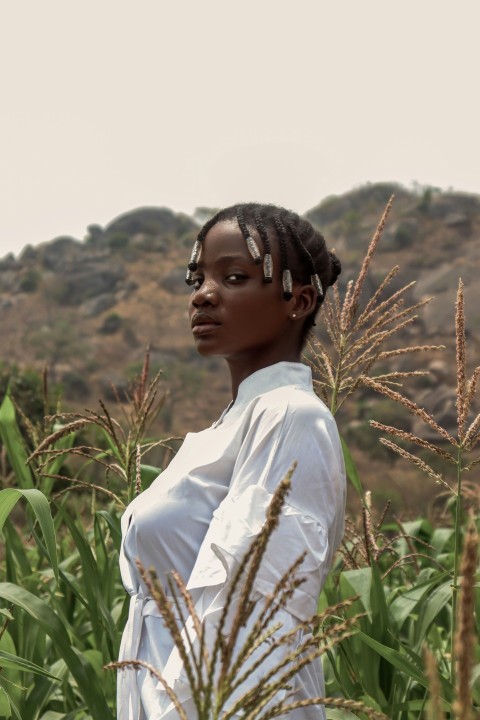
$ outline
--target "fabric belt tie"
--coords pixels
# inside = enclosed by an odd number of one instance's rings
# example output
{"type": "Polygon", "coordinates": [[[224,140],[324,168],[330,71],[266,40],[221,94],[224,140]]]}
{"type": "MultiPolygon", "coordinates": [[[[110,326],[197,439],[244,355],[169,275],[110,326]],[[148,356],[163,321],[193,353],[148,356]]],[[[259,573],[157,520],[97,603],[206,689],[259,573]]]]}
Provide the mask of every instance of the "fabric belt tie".
{"type": "MultiPolygon", "coordinates": [[[[141,592],[131,595],[128,618],[122,640],[119,657],[119,661],[137,660],[145,615],[151,615],[161,618],[161,614],[154,600],[141,592]]],[[[118,720],[140,720],[140,695],[138,691],[136,674],[133,668],[126,668],[119,671],[121,675],[120,684],[121,688],[117,702],[118,706],[118,720]]]]}
{"type": "MultiPolygon", "coordinates": [[[[152,616],[162,619],[162,615],[155,602],[151,597],[145,595],[140,591],[131,595],[130,600],[128,618],[123,635],[119,655],[119,661],[137,660],[138,658],[145,616],[152,616]]],[[[121,689],[117,697],[117,707],[118,720],[141,720],[141,707],[140,696],[135,669],[131,668],[119,669],[118,681],[121,689]]],[[[175,607],[173,605],[172,610],[178,623],[179,618],[175,607]]],[[[184,614],[183,600],[177,598],[184,614]]],[[[167,595],[167,600],[173,603],[173,598],[167,595]]]]}

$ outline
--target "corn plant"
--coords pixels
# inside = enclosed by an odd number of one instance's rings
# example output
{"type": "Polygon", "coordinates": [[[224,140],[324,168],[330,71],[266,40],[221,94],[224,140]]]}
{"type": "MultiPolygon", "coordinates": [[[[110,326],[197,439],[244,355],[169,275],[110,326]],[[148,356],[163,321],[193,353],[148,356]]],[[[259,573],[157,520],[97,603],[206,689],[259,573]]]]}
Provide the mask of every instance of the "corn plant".
{"type": "MultiPolygon", "coordinates": [[[[384,523],[384,512],[374,528],[372,521],[371,499],[364,491],[348,447],[343,443],[348,476],[362,498],[363,522],[361,529],[349,522],[337,566],[320,600],[320,608],[338,602],[356,592],[359,598],[356,605],[344,613],[365,611],[359,622],[360,631],[329,652],[326,667],[330,690],[355,699],[367,698],[390,717],[395,719],[418,718],[424,711],[433,674],[424,670],[424,655],[430,666],[437,662],[435,681],[441,689],[432,693],[453,718],[460,707],[472,706],[472,698],[466,700],[465,682],[459,691],[456,674],[457,602],[461,540],[464,530],[463,498],[468,488],[462,476],[480,462],[469,455],[480,438],[480,414],[470,415],[480,369],[476,368],[468,382],[466,378],[466,350],[463,287],[460,281],[457,297],[456,332],[458,433],[456,439],[430,415],[399,391],[405,378],[416,375],[416,371],[375,373],[376,363],[400,355],[439,348],[431,346],[384,348],[401,328],[415,320],[414,313],[423,303],[402,308],[403,296],[410,284],[382,300],[382,295],[398,269],[390,272],[362,309],[360,298],[367,271],[390,209],[390,201],[373,238],[357,280],[349,282],[343,302],[337,290],[332,303],[327,303],[323,317],[329,344],[312,340],[311,357],[319,378],[316,384],[319,393],[334,413],[360,387],[368,387],[400,404],[438,433],[440,443],[434,444],[403,430],[372,421],[374,427],[404,441],[402,445],[383,438],[382,443],[427,473],[454,497],[454,527],[433,528],[424,520],[414,523],[384,523]],[[412,443],[444,460],[456,468],[456,482],[452,483],[434,470],[423,458],[406,450],[405,443],[412,443]],[[453,447],[451,452],[444,446],[447,442],[453,447]]],[[[474,603],[470,602],[470,628],[475,638],[474,603]]],[[[470,673],[475,661],[471,652],[463,666],[470,664],[470,673]]],[[[474,703],[479,704],[479,691],[474,689],[474,703]]]]}
{"type": "Polygon", "coordinates": [[[118,657],[120,637],[126,619],[128,604],[119,576],[118,559],[121,538],[119,514],[127,502],[161,471],[142,462],[145,453],[164,442],[148,440],[146,434],[163,401],[158,396],[159,376],[148,382],[148,352],[141,376],[134,384],[127,409],[123,409],[123,423],[115,419],[103,403],[101,414],[90,410],[80,416],[57,413],[39,428],[24,420],[36,450],[30,454],[19,430],[14,403],[7,394],[0,408],[0,434],[12,472],[4,481],[6,486],[0,493],[0,524],[5,542],[5,561],[0,584],[0,596],[5,604],[0,632],[0,651],[4,654],[0,676],[0,716],[32,720],[81,717],[103,720],[114,717],[115,683],[113,676],[104,674],[102,666],[118,657]],[[90,490],[90,522],[82,504],[84,518],[73,517],[71,490],[90,490]],[[9,518],[12,509],[21,498],[28,504],[23,527],[13,524],[9,518]],[[100,430],[100,447],[78,441],[80,432],[92,427],[100,430]],[[101,467],[107,476],[106,485],[98,485],[85,474],[95,464],[101,467]],[[68,475],[63,469],[69,457],[85,463],[68,475]],[[115,493],[110,486],[109,474],[117,475],[119,491],[115,493]],[[99,492],[108,502],[99,505],[95,498],[99,492]],[[58,482],[66,483],[66,489],[57,491],[58,482]]]}
{"type": "MultiPolygon", "coordinates": [[[[457,433],[455,437],[404,395],[401,383],[421,371],[385,372],[383,363],[397,356],[431,350],[436,346],[394,346],[397,333],[414,320],[423,303],[404,306],[410,283],[388,296],[389,285],[399,269],[393,268],[370,298],[362,298],[366,277],[392,203],[388,203],[356,280],[349,283],[343,300],[337,290],[323,310],[327,340],[323,345],[312,339],[311,358],[316,371],[316,388],[335,414],[362,386],[372,389],[407,408],[439,433],[437,444],[378,422],[374,427],[394,439],[381,441],[432,477],[446,497],[446,508],[452,510],[452,521],[434,525],[425,518],[407,521],[390,515],[388,507],[377,513],[369,492],[365,492],[346,444],[344,450],[349,478],[362,499],[361,518],[348,519],[344,541],[319,602],[318,613],[309,623],[317,632],[303,649],[307,655],[324,657],[327,697],[311,700],[326,703],[328,720],[379,717],[401,720],[474,718],[480,704],[480,652],[478,646],[480,607],[478,568],[478,483],[468,481],[479,463],[474,453],[480,434],[480,417],[472,411],[480,368],[467,381],[463,285],[458,286],[456,325],[457,385],[457,433]],[[434,471],[426,452],[443,459],[454,474],[434,471]],[[406,450],[407,443],[417,447],[418,453],[406,450]]],[[[18,427],[18,408],[7,393],[0,407],[0,436],[7,461],[0,494],[0,525],[6,550],[0,568],[0,716],[29,720],[113,720],[115,712],[115,677],[101,668],[117,660],[120,635],[126,619],[127,599],[119,578],[120,512],[160,471],[146,464],[145,455],[157,445],[169,447],[169,442],[149,437],[151,423],[162,404],[157,378],[148,382],[148,352],[143,370],[127,398],[119,398],[120,418],[101,402],[99,411],[53,414],[39,427],[22,418],[31,438],[28,448],[18,427]],[[20,520],[11,512],[19,503],[26,507],[20,520]]],[[[230,642],[226,615],[214,640],[208,638],[194,613],[193,647],[183,648],[189,659],[198,719],[225,718],[234,706],[250,720],[285,715],[294,707],[295,697],[275,701],[275,680],[288,685],[291,675],[280,668],[242,696],[240,685],[242,658],[248,662],[264,646],[272,629],[282,639],[282,629],[275,626],[275,612],[295,584],[295,566],[264,607],[255,608],[258,634],[249,633],[243,650],[230,642]]],[[[253,611],[249,586],[275,520],[269,519],[260,545],[252,547],[232,584],[229,604],[235,603],[238,623],[253,611]]],[[[164,587],[143,567],[144,578],[178,642],[182,628],[172,621],[164,587]]],[[[181,603],[189,602],[184,583],[174,575],[170,587],[181,603]]],[[[295,655],[290,657],[292,673],[302,660],[295,655]]]]}
{"type": "Polygon", "coordinates": [[[176,438],[161,440],[148,438],[147,434],[163,406],[165,395],[161,394],[159,387],[161,372],[149,381],[149,352],[147,348],[140,377],[135,379],[130,393],[122,399],[114,386],[113,388],[122,417],[118,421],[102,400],[99,401],[100,412],[90,410],[80,413],[58,413],[49,419],[54,425],[54,430],[38,443],[28,459],[29,463],[36,465],[38,477],[65,482],[69,488],[93,490],[107,497],[121,510],[159,475],[160,468],[145,464],[142,459],[155,448],[161,447],[171,452],[169,441],[176,438]],[[84,443],[64,448],[58,444],[86,429],[95,430],[98,437],[96,445],[84,443]],[[62,463],[67,455],[71,458],[76,457],[83,463],[72,477],[52,471],[52,464],[56,461],[62,463]],[[104,484],[94,484],[87,473],[92,474],[92,465],[100,469],[104,475],[104,484]]]}

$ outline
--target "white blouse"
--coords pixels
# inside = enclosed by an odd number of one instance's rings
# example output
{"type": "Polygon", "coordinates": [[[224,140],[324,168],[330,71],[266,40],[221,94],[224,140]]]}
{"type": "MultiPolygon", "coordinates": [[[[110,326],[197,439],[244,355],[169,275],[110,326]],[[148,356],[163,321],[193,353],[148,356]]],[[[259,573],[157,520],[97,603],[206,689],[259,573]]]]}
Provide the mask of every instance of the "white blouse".
{"type": "MultiPolygon", "coordinates": [[[[308,554],[299,574],[306,579],[274,622],[282,622],[282,634],[311,616],[343,532],[345,496],[345,475],[342,451],[334,419],[322,401],[314,394],[310,368],[299,363],[281,362],[255,372],[240,384],[237,398],[211,427],[199,433],[190,433],[165,471],[128,506],[122,519],[123,542],[119,561],[124,585],[131,597],[129,616],[122,640],[119,660],[140,659],[158,668],[178,696],[189,719],[196,715],[180,658],[154,602],[149,598],[134,562],[137,557],[147,569],[153,567],[163,584],[173,568],[186,580],[205,628],[214,627],[224,604],[226,583],[263,524],[271,495],[294,461],[298,462],[279,526],[271,538],[254,586],[257,599],[270,593],[281,576],[306,549],[308,554]]],[[[118,720],[173,720],[179,717],[160,684],[145,670],[123,669],[118,674],[118,720]]],[[[293,681],[294,700],[322,695],[324,691],[320,660],[302,668],[293,681]]],[[[322,707],[313,706],[290,713],[291,720],[320,720],[326,716],[322,707]]],[[[268,671],[267,663],[279,659],[279,650],[247,679],[250,687],[268,671]]],[[[240,688],[234,698],[240,697],[248,688],[240,688]]]]}

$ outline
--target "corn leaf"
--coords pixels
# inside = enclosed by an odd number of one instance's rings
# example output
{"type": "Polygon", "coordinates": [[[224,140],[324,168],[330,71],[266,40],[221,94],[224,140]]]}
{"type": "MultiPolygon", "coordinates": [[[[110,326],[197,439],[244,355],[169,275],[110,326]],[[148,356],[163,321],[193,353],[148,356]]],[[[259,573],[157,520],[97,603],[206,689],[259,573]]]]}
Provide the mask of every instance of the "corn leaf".
{"type": "Polygon", "coordinates": [[[428,688],[428,680],[418,668],[400,652],[393,648],[389,647],[360,631],[355,636],[359,638],[369,647],[376,651],[382,657],[408,677],[417,682],[424,687],[428,688]]]}
{"type": "Polygon", "coordinates": [[[7,652],[0,650],[0,665],[3,667],[11,668],[27,672],[31,672],[42,675],[55,680],[61,680],[43,668],[34,663],[7,652]]]}
{"type": "Polygon", "coordinates": [[[438,573],[422,583],[418,583],[414,587],[398,596],[392,602],[389,607],[391,617],[393,618],[399,631],[402,627],[404,622],[413,612],[417,606],[427,594],[431,592],[438,582],[448,576],[448,573],[438,573]]]}
{"type": "Polygon", "coordinates": [[[434,590],[429,597],[424,609],[422,610],[419,624],[417,626],[415,651],[419,652],[431,625],[434,621],[440,612],[450,600],[452,596],[451,580],[449,579],[434,590]]]}
{"type": "Polygon", "coordinates": [[[3,718],[10,718],[12,713],[11,712],[11,708],[10,701],[6,692],[4,688],[0,686],[0,716],[3,718]]]}
{"type": "Polygon", "coordinates": [[[16,418],[15,408],[8,392],[0,407],[0,437],[5,447],[9,462],[15,473],[17,483],[22,488],[34,488],[34,483],[32,473],[28,465],[26,464],[28,456],[24,441],[21,435],[16,418]]]}
{"type": "Polygon", "coordinates": [[[0,491],[0,530],[2,529],[9,514],[20,498],[23,497],[30,505],[38,522],[44,538],[47,556],[53,570],[55,577],[58,582],[58,561],[55,531],[50,506],[48,501],[44,494],[36,489],[24,489],[8,488],[0,491]]]}
{"type": "Polygon", "coordinates": [[[341,437],[341,442],[345,464],[346,474],[348,479],[359,494],[363,500],[364,498],[364,493],[360,478],[357,471],[353,458],[345,441],[341,437]]]}
{"type": "Polygon", "coordinates": [[[106,702],[99,679],[91,665],[81,653],[75,651],[66,628],[55,612],[41,599],[21,587],[8,583],[0,583],[0,597],[7,601],[20,607],[37,622],[51,639],[59,655],[65,662],[77,683],[79,691],[94,720],[115,720],[106,702]]]}

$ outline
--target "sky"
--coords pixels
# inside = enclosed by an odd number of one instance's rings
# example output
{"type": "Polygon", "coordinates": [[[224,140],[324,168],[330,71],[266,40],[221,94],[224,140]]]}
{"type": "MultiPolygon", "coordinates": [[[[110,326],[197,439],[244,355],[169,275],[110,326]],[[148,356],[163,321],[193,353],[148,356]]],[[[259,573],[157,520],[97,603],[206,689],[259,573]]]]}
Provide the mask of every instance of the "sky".
{"type": "Polygon", "coordinates": [[[105,225],[117,216],[138,206],[163,206],[191,214],[197,206],[218,207],[249,200],[273,202],[303,213],[331,194],[340,194],[366,182],[391,181],[480,193],[480,147],[479,52],[480,2],[469,0],[231,0],[0,0],[0,256],[65,234],[82,239],[90,223],[105,225]]]}

